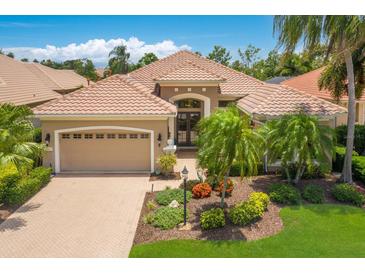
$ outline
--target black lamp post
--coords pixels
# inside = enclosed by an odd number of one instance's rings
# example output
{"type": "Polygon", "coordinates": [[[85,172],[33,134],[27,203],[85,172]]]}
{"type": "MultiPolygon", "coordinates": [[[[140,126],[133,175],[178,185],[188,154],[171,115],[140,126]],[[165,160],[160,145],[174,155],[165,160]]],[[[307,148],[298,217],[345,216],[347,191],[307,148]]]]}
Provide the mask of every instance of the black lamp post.
{"type": "Polygon", "coordinates": [[[186,224],[186,216],[187,218],[186,209],[186,203],[187,205],[186,196],[186,190],[188,175],[188,171],[185,165],[183,169],[181,172],[184,182],[184,227],[186,224]]]}

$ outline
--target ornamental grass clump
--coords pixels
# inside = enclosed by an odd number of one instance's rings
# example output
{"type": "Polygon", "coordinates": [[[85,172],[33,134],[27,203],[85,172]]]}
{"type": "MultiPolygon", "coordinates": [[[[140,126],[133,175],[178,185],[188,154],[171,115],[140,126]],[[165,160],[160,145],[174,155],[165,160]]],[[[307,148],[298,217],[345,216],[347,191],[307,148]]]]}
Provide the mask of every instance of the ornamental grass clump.
{"type": "Polygon", "coordinates": [[[223,209],[219,208],[214,208],[203,212],[200,216],[200,223],[201,227],[205,230],[218,228],[226,226],[225,225],[225,217],[223,209]]]}

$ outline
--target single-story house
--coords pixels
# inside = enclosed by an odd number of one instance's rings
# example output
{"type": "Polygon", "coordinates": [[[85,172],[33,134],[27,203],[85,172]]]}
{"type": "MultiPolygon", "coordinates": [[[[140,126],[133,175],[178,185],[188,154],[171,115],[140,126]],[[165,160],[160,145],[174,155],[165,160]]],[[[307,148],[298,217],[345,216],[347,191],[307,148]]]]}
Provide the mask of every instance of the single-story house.
{"type": "MultiPolygon", "coordinates": [[[[332,102],[337,103],[342,106],[347,107],[348,96],[342,96],[338,102],[335,101],[331,95],[330,91],[326,89],[320,90],[318,84],[319,79],[321,74],[325,67],[320,68],[301,75],[287,79],[281,82],[281,85],[283,85],[291,87],[296,88],[306,93],[332,102]]],[[[365,90],[361,97],[356,100],[356,113],[355,120],[357,124],[365,125],[365,90]]],[[[335,120],[335,126],[347,124],[347,115],[343,115],[335,120]]]]}
{"type": "Polygon", "coordinates": [[[0,54],[0,103],[12,103],[16,105],[26,105],[33,107],[53,99],[62,98],[63,95],[83,87],[87,87],[90,83],[87,79],[70,70],[58,70],[36,63],[29,63],[16,60],[5,55],[0,54]]]}
{"type": "Polygon", "coordinates": [[[317,115],[325,123],[332,125],[335,118],[346,114],[345,108],[311,95],[306,94],[296,89],[266,83],[188,51],[180,51],[174,54],[125,75],[114,75],[82,89],[36,107],[34,111],[42,124],[43,137],[49,148],[44,158],[44,165],[53,167],[56,173],[65,172],[153,172],[156,167],[156,160],[163,152],[167,144],[175,143],[178,149],[193,147],[197,136],[196,125],[202,117],[208,117],[216,108],[223,108],[233,101],[245,113],[249,115],[258,123],[300,110],[312,115],[317,115]]]}

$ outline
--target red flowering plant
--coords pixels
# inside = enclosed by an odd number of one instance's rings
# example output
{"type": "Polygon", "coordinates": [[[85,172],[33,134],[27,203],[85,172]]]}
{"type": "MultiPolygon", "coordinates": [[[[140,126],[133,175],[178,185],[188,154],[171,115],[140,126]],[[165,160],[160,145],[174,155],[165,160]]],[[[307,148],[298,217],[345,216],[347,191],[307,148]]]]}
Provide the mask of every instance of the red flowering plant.
{"type": "Polygon", "coordinates": [[[212,190],[211,186],[207,183],[200,183],[196,185],[195,185],[192,190],[193,196],[195,198],[204,198],[209,197],[212,191],[212,190]]]}

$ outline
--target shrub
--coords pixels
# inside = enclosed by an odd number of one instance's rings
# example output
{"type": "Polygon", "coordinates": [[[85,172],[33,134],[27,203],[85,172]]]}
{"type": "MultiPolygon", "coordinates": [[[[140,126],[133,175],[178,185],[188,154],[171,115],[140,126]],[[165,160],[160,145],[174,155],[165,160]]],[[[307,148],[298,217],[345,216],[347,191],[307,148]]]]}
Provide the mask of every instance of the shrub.
{"type": "Polygon", "coordinates": [[[157,162],[159,165],[163,174],[166,175],[168,175],[171,171],[172,173],[173,168],[176,163],[176,155],[174,154],[163,154],[158,158],[157,162]]]}
{"type": "Polygon", "coordinates": [[[16,185],[8,189],[6,197],[4,198],[5,202],[6,203],[10,205],[20,205],[24,203],[25,202],[36,193],[38,192],[42,185],[40,179],[36,178],[24,178],[22,179],[16,183],[16,185]]]}
{"type": "Polygon", "coordinates": [[[266,210],[269,204],[270,200],[269,196],[265,193],[261,192],[252,192],[254,193],[250,194],[249,199],[251,201],[258,201],[262,203],[264,208],[264,210],[266,210]]]}
{"type": "Polygon", "coordinates": [[[152,223],[154,219],[154,213],[152,212],[148,213],[143,217],[143,222],[146,224],[152,224],[152,223]]]}
{"type": "MultiPolygon", "coordinates": [[[[231,179],[227,179],[227,183],[226,192],[225,194],[228,195],[230,195],[232,192],[234,188],[234,184],[232,180],[231,179]]],[[[219,192],[220,195],[222,193],[224,186],[224,180],[222,180],[219,184],[217,188],[215,188],[217,189],[215,190],[219,192]]]]}
{"type": "MultiPolygon", "coordinates": [[[[356,180],[360,181],[365,184],[365,156],[359,156],[357,152],[353,151],[352,155],[353,155],[352,165],[353,173],[353,178],[356,180]]],[[[336,147],[336,156],[333,162],[333,170],[338,172],[342,172],[346,149],[345,147],[336,147]]]]}
{"type": "Polygon", "coordinates": [[[262,217],[264,213],[264,208],[263,203],[257,200],[249,200],[235,205],[229,212],[229,217],[233,224],[240,225],[246,225],[262,217]]]}
{"type": "MultiPolygon", "coordinates": [[[[230,171],[229,176],[234,177],[236,177],[241,176],[240,172],[240,168],[238,164],[235,162],[234,162],[230,169],[230,171]]],[[[263,175],[264,173],[264,168],[263,163],[259,163],[257,166],[257,175],[263,175]]]]}
{"type": "Polygon", "coordinates": [[[303,195],[302,195],[304,199],[312,203],[319,204],[323,203],[325,197],[323,188],[319,185],[314,184],[310,184],[305,186],[303,191],[303,195]]]}
{"type": "Polygon", "coordinates": [[[9,188],[15,186],[16,184],[21,178],[20,174],[14,166],[9,166],[0,170],[0,202],[1,204],[4,200],[6,195],[9,188]]]}
{"type": "MultiPolygon", "coordinates": [[[[332,167],[334,171],[341,172],[342,172],[343,165],[346,151],[346,147],[338,146],[337,145],[335,149],[336,153],[334,160],[333,158],[333,163],[332,167]]],[[[355,151],[353,151],[352,155],[355,156],[359,156],[359,154],[355,151]]]]}
{"type": "MultiPolygon", "coordinates": [[[[355,151],[361,155],[364,155],[365,151],[365,125],[355,125],[354,142],[354,147],[355,151]]],[[[338,127],[335,130],[337,139],[337,143],[343,146],[346,146],[347,128],[346,124],[338,127]]]]}
{"type": "Polygon", "coordinates": [[[342,183],[334,186],[332,190],[332,195],[334,196],[336,200],[343,202],[347,202],[359,207],[361,207],[365,202],[365,196],[357,191],[355,187],[352,185],[346,183],[342,183]]]}
{"type": "Polygon", "coordinates": [[[272,184],[269,188],[269,196],[272,201],[277,202],[283,204],[299,204],[300,202],[300,194],[298,190],[294,187],[290,185],[282,183],[274,183],[276,184],[272,184]]]}
{"type": "Polygon", "coordinates": [[[30,178],[34,178],[39,179],[42,185],[43,186],[44,186],[49,183],[50,179],[51,179],[52,169],[50,168],[40,167],[38,167],[34,169],[29,173],[30,178]]]}
{"type": "MultiPolygon", "coordinates": [[[[310,179],[323,178],[325,177],[325,173],[321,169],[319,165],[312,165],[306,167],[304,172],[301,178],[304,179],[310,179]]],[[[289,175],[291,179],[295,179],[296,174],[297,170],[297,165],[293,164],[288,165],[289,175]]],[[[287,175],[285,169],[283,168],[282,167],[281,172],[282,178],[287,179],[287,175]]]]}
{"type": "Polygon", "coordinates": [[[200,222],[201,228],[205,230],[217,228],[225,226],[225,218],[223,209],[219,208],[214,208],[203,212],[200,216],[200,222]]]}
{"type": "Polygon", "coordinates": [[[174,227],[180,223],[182,223],[184,219],[184,211],[182,207],[177,208],[163,207],[159,207],[155,212],[153,216],[152,225],[159,228],[164,230],[173,228],[174,227]]]}
{"type": "MultiPolygon", "coordinates": [[[[156,198],[157,203],[160,205],[168,206],[173,200],[175,200],[180,203],[180,204],[184,202],[184,190],[182,189],[167,189],[157,193],[156,198]]],[[[187,201],[189,201],[191,199],[192,195],[190,191],[187,191],[186,195],[187,197],[187,201]]]]}
{"type": "MultiPolygon", "coordinates": [[[[199,180],[187,180],[186,186],[187,184],[187,190],[192,191],[193,187],[198,184],[202,182],[199,180]]],[[[184,183],[181,183],[179,187],[182,189],[184,188],[184,183]]]]}
{"type": "Polygon", "coordinates": [[[192,190],[193,196],[195,198],[205,198],[210,196],[212,190],[211,186],[207,183],[200,183],[196,185],[195,185],[192,190]]]}

